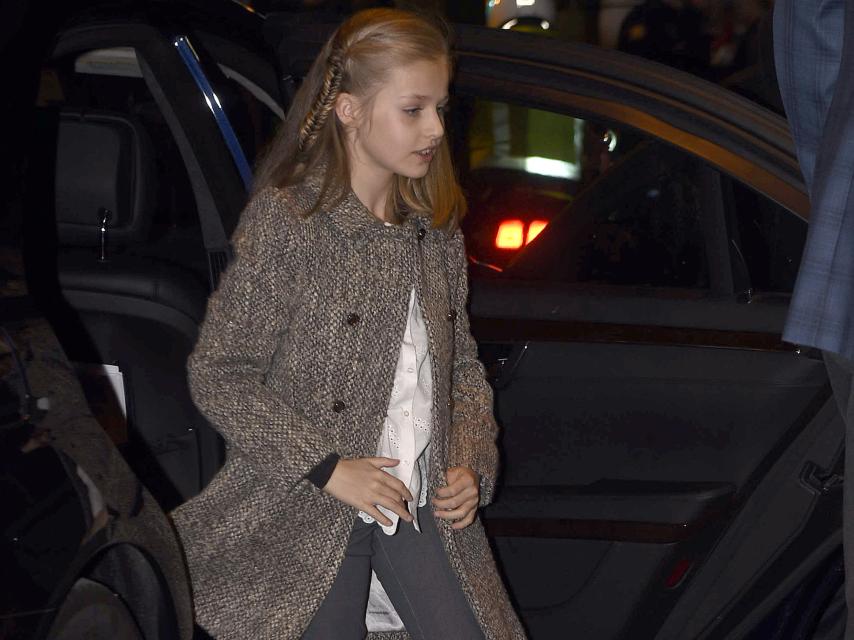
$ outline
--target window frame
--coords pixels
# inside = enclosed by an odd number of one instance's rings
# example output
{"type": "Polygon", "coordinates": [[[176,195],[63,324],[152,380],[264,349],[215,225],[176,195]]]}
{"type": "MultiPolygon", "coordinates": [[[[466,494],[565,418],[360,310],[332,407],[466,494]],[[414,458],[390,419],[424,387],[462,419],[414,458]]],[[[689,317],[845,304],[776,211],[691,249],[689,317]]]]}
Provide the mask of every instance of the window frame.
{"type": "MultiPolygon", "coordinates": [[[[467,41],[462,33],[453,92],[455,97],[488,99],[594,121],[621,130],[631,130],[669,145],[699,160],[709,168],[708,180],[720,185],[723,175],[735,179],[799,218],[808,219],[809,202],[798,173],[794,151],[784,145],[791,140],[781,137],[779,117],[757,106],[746,113],[738,113],[742,119],[762,121],[755,128],[759,133],[723,121],[710,112],[702,112],[694,106],[700,92],[692,85],[683,103],[673,96],[645,92],[615,79],[613,71],[600,77],[566,66],[546,65],[532,54],[528,59],[483,54],[481,42],[467,41]]],[[[718,187],[712,207],[717,210],[705,223],[706,250],[710,282],[709,295],[733,295],[739,298],[752,287],[734,265],[726,226],[722,189],[718,187]]],[[[697,84],[708,90],[710,106],[720,102],[723,94],[733,101],[733,112],[747,101],[724,89],[698,79],[697,84]]],[[[667,288],[654,293],[666,297],[696,298],[696,291],[667,288]]],[[[595,291],[598,285],[572,284],[580,289],[595,291]]],[[[650,65],[644,61],[638,61],[641,71],[650,65]]],[[[632,57],[617,54],[617,58],[632,61],[632,57]]]]}

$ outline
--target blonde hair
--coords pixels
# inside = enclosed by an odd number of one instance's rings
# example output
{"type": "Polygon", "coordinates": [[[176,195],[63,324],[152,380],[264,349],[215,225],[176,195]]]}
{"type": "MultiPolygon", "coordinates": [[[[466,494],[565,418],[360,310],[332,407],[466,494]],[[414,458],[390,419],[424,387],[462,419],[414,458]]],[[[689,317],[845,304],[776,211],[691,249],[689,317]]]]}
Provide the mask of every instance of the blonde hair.
{"type": "MultiPolygon", "coordinates": [[[[350,172],[344,128],[333,111],[340,92],[350,93],[368,102],[386,79],[390,69],[424,60],[451,60],[449,37],[443,24],[409,11],[382,8],[360,11],[344,22],[326,42],[301,85],[283,123],[259,162],[253,187],[253,194],[269,186],[283,187],[300,183],[313,172],[322,172],[320,195],[307,216],[326,206],[333,206],[345,198],[350,186],[350,172]]],[[[444,135],[425,176],[415,179],[395,175],[387,208],[391,216],[413,213],[432,217],[432,227],[456,228],[466,211],[466,204],[453,170],[448,143],[444,135]]]]}

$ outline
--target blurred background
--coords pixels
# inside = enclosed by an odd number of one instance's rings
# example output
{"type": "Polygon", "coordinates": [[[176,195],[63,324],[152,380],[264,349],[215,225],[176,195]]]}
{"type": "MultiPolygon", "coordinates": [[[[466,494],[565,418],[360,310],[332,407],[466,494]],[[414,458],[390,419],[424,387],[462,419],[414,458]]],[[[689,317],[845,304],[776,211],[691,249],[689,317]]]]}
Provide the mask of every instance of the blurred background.
{"type": "Polygon", "coordinates": [[[309,9],[345,14],[371,6],[394,6],[436,11],[452,21],[540,33],[545,37],[581,42],[622,50],[678,68],[708,79],[719,82],[759,62],[762,53],[764,24],[770,17],[773,0],[400,0],[396,1],[344,0],[248,0],[239,3],[264,13],[278,9],[309,9]]]}

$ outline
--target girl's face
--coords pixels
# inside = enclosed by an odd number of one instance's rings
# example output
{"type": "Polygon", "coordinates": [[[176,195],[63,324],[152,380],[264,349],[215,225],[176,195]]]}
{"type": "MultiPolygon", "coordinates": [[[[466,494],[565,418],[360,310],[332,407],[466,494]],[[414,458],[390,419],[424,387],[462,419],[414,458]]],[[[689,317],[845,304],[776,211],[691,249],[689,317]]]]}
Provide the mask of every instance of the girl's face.
{"type": "Polygon", "coordinates": [[[352,170],[371,180],[388,180],[395,174],[411,178],[421,178],[426,174],[436,149],[444,133],[444,113],[448,100],[449,67],[445,59],[419,61],[392,69],[386,81],[365,108],[359,109],[352,122],[349,150],[352,170]]]}

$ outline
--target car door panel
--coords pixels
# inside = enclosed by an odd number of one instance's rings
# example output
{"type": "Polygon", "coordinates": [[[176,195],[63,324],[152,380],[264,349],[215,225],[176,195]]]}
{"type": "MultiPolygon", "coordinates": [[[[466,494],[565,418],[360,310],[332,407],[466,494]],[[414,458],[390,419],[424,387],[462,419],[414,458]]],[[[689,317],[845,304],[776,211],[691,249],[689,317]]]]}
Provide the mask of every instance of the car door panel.
{"type": "Polygon", "coordinates": [[[784,435],[790,416],[800,415],[825,382],[822,363],[798,361],[787,367],[797,357],[787,354],[771,354],[763,363],[751,354],[730,350],[632,345],[531,343],[510,384],[497,393],[496,415],[505,427],[501,442],[506,464],[504,480],[512,486],[530,484],[588,484],[605,476],[612,479],[713,481],[732,482],[740,487],[766,454],[767,447],[784,435]]]}
{"type": "MultiPolygon", "coordinates": [[[[692,325],[721,326],[713,320],[729,305],[722,299],[667,300],[665,313],[660,299],[604,300],[565,285],[539,286],[535,302],[526,305],[518,284],[474,280],[471,305],[472,327],[485,359],[524,348],[524,353],[495,391],[495,410],[501,429],[502,474],[495,504],[484,510],[486,525],[524,620],[542,637],[549,637],[570,620],[592,638],[615,638],[632,628],[632,637],[653,620],[631,624],[637,607],[648,608],[651,594],[675,596],[687,580],[669,589],[666,584],[680,560],[694,569],[731,518],[757,472],[790,436],[793,416],[815,414],[817,397],[826,399],[826,376],[822,362],[800,356],[762,331],[693,330],[692,325]],[[623,589],[626,574],[639,579],[620,618],[609,597],[607,625],[598,598],[623,589]],[[534,584],[544,575],[563,572],[568,575],[548,582],[562,587],[540,594],[534,584]],[[644,319],[670,322],[670,327],[631,323],[625,306],[644,319]],[[678,310],[687,309],[683,323],[678,310]]],[[[771,328],[780,322],[780,308],[770,308],[749,329],[771,328]]]]}
{"type": "Polygon", "coordinates": [[[828,390],[816,399],[817,411],[794,420],[792,440],[763,474],[706,561],[706,566],[689,585],[679,602],[655,636],[659,640],[675,640],[683,638],[741,638],[780,600],[772,596],[792,591],[806,573],[822,563],[841,542],[840,487],[815,489],[804,475],[813,466],[841,471],[843,423],[834,399],[828,390]]]}

